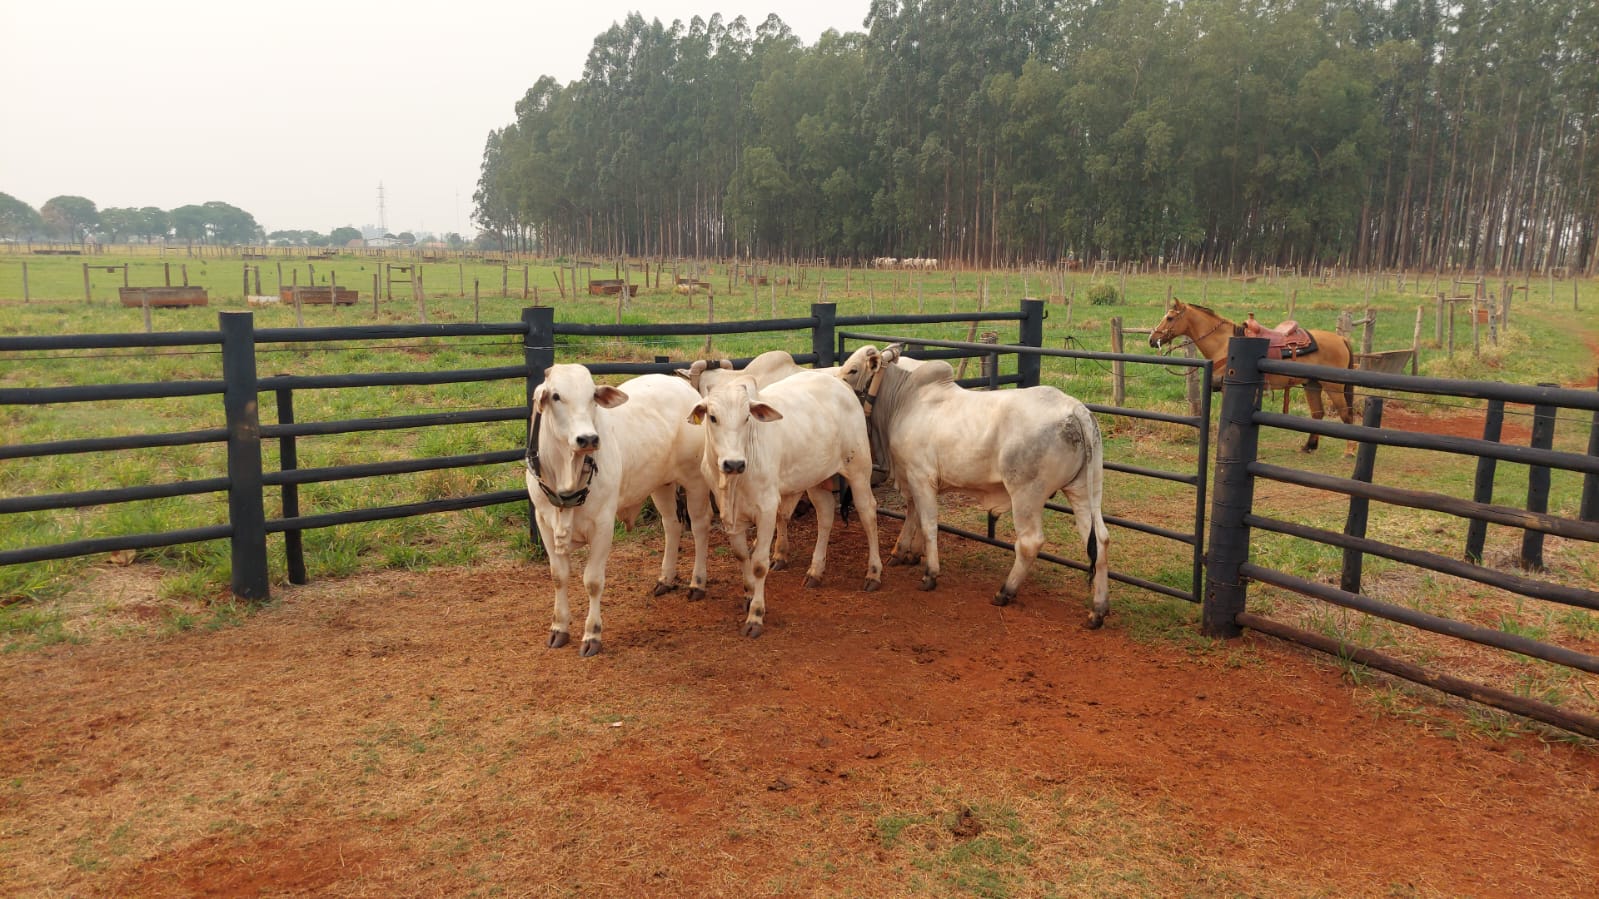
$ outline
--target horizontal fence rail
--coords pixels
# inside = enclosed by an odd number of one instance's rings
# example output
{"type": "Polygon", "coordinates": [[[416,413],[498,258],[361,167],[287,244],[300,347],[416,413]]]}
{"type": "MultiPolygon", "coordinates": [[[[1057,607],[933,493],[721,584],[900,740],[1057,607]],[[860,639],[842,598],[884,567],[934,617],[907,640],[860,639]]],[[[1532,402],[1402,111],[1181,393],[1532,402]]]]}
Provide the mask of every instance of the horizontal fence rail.
{"type": "Polygon", "coordinates": [[[1599,471],[1599,415],[1593,416],[1587,454],[1552,449],[1554,410],[1599,410],[1599,393],[1588,390],[1429,378],[1305,365],[1265,357],[1265,339],[1235,338],[1230,344],[1220,421],[1204,620],[1205,633],[1229,638],[1247,627],[1354,660],[1440,690],[1598,739],[1599,718],[1447,674],[1439,674],[1378,652],[1305,631],[1246,609],[1247,588],[1251,580],[1409,627],[1587,673],[1599,673],[1599,656],[1513,631],[1460,620],[1371,596],[1362,589],[1362,558],[1376,556],[1527,598],[1599,612],[1599,590],[1540,578],[1542,534],[1599,544],[1599,522],[1553,514],[1547,511],[1550,469],[1582,474],[1586,491],[1599,471]],[[1482,439],[1428,434],[1381,427],[1384,397],[1367,396],[1361,425],[1312,420],[1260,410],[1266,373],[1398,392],[1489,401],[1482,439]],[[1371,483],[1379,446],[1472,456],[1479,460],[1475,499],[1464,499],[1434,491],[1371,483]],[[1469,536],[1464,560],[1423,548],[1396,545],[1366,536],[1369,503],[1373,501],[1394,507],[1417,509],[1458,518],[1469,536]],[[1258,430],[1263,427],[1347,439],[1360,444],[1351,476],[1343,477],[1258,461],[1258,430]],[[1255,482],[1264,479],[1346,496],[1349,510],[1343,533],[1288,521],[1254,511],[1255,482]],[[1255,529],[1341,549],[1344,565],[1339,585],[1325,584],[1250,561],[1251,531],[1255,529]],[[1521,573],[1502,571],[1480,565],[1483,529],[1488,522],[1522,531],[1521,573]],[[1529,467],[1526,508],[1492,502],[1495,462],[1511,462],[1529,467]],[[1505,403],[1529,404],[1536,409],[1530,447],[1498,442],[1505,403]]]}

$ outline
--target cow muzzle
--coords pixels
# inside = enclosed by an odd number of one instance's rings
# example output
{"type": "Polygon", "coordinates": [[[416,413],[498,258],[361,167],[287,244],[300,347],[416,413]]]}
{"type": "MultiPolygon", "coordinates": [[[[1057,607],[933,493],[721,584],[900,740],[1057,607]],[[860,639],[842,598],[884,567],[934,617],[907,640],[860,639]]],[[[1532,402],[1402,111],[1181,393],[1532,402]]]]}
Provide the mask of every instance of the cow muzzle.
{"type": "Polygon", "coordinates": [[[573,439],[576,446],[576,450],[581,453],[593,452],[599,448],[600,440],[599,436],[593,432],[586,434],[579,434],[573,439]]]}
{"type": "Polygon", "coordinates": [[[746,470],[747,464],[745,460],[722,459],[721,464],[721,470],[724,474],[735,475],[743,474],[746,470]]]}

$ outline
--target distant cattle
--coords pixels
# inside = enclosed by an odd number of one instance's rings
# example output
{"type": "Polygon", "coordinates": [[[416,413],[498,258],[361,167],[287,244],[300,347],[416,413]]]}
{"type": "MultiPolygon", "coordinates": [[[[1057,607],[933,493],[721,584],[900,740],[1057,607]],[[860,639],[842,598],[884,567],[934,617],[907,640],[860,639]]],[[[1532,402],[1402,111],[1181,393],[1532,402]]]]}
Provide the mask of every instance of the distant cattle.
{"type": "Polygon", "coordinates": [[[550,367],[533,394],[527,457],[526,483],[555,584],[554,613],[548,647],[556,649],[569,643],[570,613],[568,598],[572,549],[587,544],[590,549],[582,580],[589,602],[581,655],[590,657],[601,650],[601,598],[616,519],[631,524],[646,498],[652,498],[664,524],[665,544],[656,596],[675,588],[677,556],[683,528],[676,512],[676,491],[682,487],[695,542],[695,558],[689,599],[705,596],[710,505],[708,487],[700,472],[701,436],[686,420],[700,397],[683,381],[667,375],[643,375],[616,387],[596,385],[589,371],[581,365],[563,364],[550,367]]]}
{"type": "Polygon", "coordinates": [[[1088,626],[1099,627],[1108,611],[1108,533],[1102,516],[1103,454],[1100,433],[1092,413],[1077,400],[1050,386],[982,392],[961,389],[948,362],[902,359],[897,346],[880,353],[875,346],[863,346],[850,356],[838,374],[862,398],[874,450],[888,467],[907,503],[905,523],[892,556],[894,562],[913,563],[921,556],[925,567],[922,589],[935,589],[940,572],[937,544],[937,495],[946,492],[968,493],[993,514],[1011,510],[1016,534],[1014,565],[992,602],[1004,606],[1014,598],[1044,542],[1042,514],[1047,500],[1059,490],[1068,496],[1088,559],[1093,594],[1088,626]]]}
{"type": "Polygon", "coordinates": [[[805,585],[818,586],[823,579],[835,505],[829,481],[841,471],[853,490],[869,551],[864,590],[875,591],[882,583],[875,501],[870,490],[871,462],[866,426],[852,392],[832,373],[803,371],[758,390],[752,378],[738,378],[719,385],[693,408],[690,419],[704,428],[701,470],[706,480],[715,484],[723,521],[743,568],[748,605],[742,633],[755,638],[764,631],[765,583],[769,569],[770,547],[780,508],[807,492],[817,511],[817,541],[805,585]],[[745,530],[750,523],[756,528],[753,551],[746,545],[745,530]]]}

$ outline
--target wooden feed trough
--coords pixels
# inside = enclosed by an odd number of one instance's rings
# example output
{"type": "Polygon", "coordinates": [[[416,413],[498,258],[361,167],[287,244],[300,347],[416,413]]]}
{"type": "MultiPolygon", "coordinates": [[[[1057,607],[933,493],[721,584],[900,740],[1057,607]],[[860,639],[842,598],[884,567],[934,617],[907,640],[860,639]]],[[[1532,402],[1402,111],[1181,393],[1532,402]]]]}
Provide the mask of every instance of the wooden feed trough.
{"type": "Polygon", "coordinates": [[[1361,370],[1388,373],[1404,373],[1411,363],[1416,351],[1411,349],[1402,349],[1368,354],[1356,353],[1356,367],[1361,370]]]}
{"type": "Polygon", "coordinates": [[[638,284],[627,284],[623,279],[590,279],[588,286],[589,295],[620,295],[626,289],[629,297],[636,296],[638,289],[638,284]]]}
{"type": "Polygon", "coordinates": [[[295,301],[295,292],[298,291],[300,305],[354,305],[358,300],[358,292],[354,289],[340,287],[336,288],[309,286],[285,286],[280,288],[279,299],[283,305],[292,305],[295,301]]]}
{"type": "Polygon", "coordinates": [[[207,306],[208,302],[207,290],[202,287],[192,286],[164,287],[118,287],[121,305],[128,307],[141,307],[146,305],[157,308],[168,307],[207,306]]]}
{"type": "Polygon", "coordinates": [[[713,288],[711,283],[707,281],[702,281],[691,278],[678,277],[674,289],[676,293],[683,294],[700,291],[710,292],[713,288]]]}

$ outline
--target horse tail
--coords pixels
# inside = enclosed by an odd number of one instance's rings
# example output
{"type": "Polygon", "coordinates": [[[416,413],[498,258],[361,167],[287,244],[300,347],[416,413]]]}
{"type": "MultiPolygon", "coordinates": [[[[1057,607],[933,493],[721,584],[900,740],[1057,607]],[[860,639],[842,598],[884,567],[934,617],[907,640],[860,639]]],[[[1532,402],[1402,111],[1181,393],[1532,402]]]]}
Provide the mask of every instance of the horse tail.
{"type": "MultiPolygon", "coordinates": [[[[1354,388],[1352,383],[1347,381],[1342,385],[1346,408],[1353,414],[1354,407],[1354,388]]],[[[1354,353],[1351,340],[1347,336],[1343,338],[1346,347],[1347,369],[1352,370],[1356,369],[1356,357],[1354,353]]]]}

